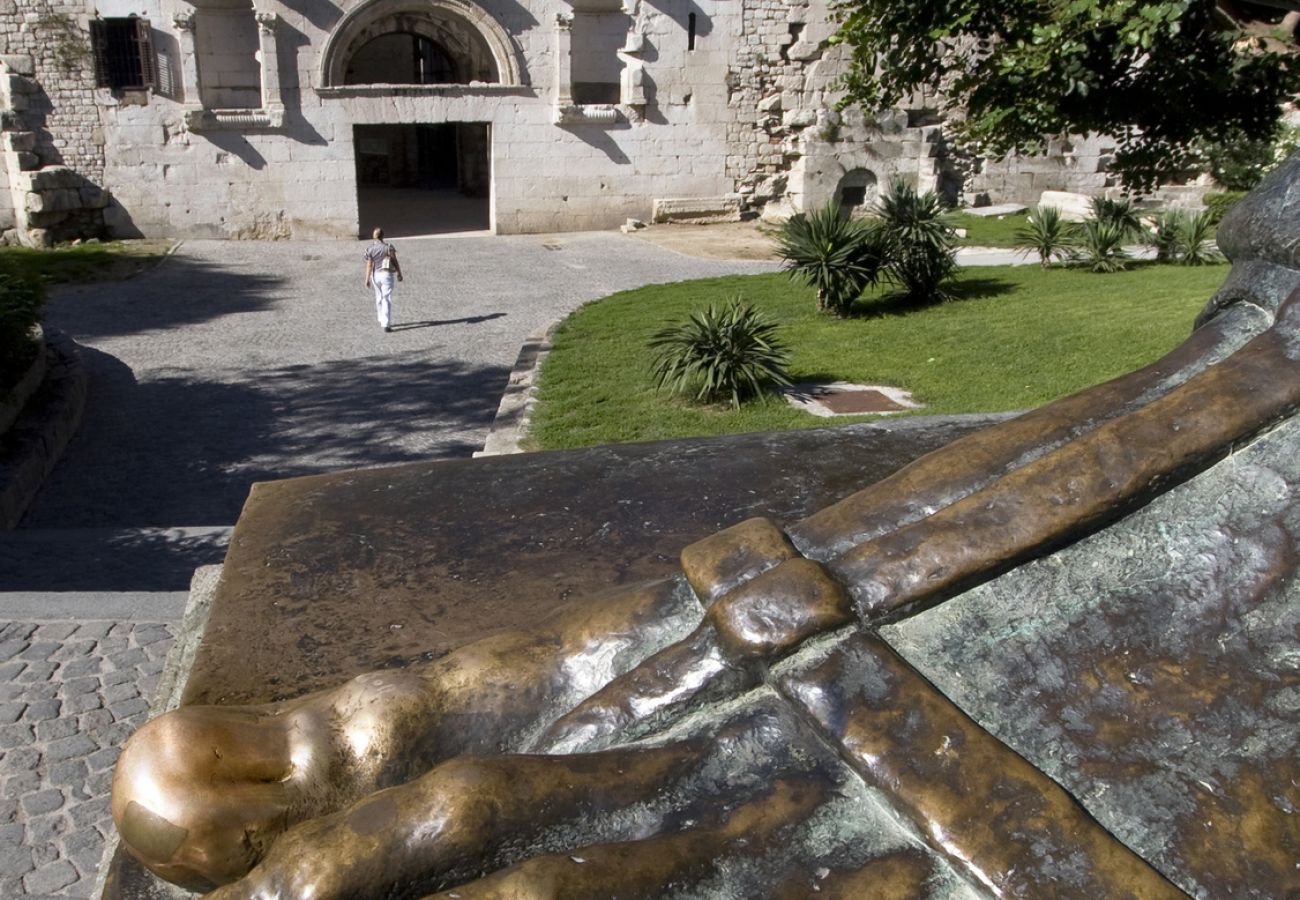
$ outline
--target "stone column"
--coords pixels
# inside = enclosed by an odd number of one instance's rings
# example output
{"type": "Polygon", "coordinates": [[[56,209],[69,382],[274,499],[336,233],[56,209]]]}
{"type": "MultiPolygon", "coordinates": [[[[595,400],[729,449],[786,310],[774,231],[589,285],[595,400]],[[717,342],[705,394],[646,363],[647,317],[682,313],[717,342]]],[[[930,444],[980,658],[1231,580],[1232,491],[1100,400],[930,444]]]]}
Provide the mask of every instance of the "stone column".
{"type": "Polygon", "coordinates": [[[270,127],[281,127],[284,119],[284,106],[282,101],[276,32],[278,17],[275,12],[257,11],[255,15],[258,29],[259,50],[257,55],[260,65],[262,108],[269,118],[270,127]]]}
{"type": "Polygon", "coordinates": [[[187,121],[202,112],[202,105],[195,36],[195,12],[191,9],[176,12],[172,20],[177,36],[180,54],[180,71],[183,94],[183,109],[187,121]]]}
{"type": "Polygon", "coordinates": [[[556,20],[555,70],[556,72],[556,94],[555,103],[557,114],[573,105],[571,66],[572,16],[557,13],[556,20]]]}

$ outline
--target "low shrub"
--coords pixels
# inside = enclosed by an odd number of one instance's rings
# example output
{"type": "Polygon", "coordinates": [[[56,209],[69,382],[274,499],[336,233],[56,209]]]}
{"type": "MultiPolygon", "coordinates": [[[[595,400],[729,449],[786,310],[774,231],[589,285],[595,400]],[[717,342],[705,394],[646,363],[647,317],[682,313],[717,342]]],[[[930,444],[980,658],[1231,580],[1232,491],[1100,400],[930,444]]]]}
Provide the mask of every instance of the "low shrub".
{"type": "Polygon", "coordinates": [[[786,371],[789,354],[775,335],[777,325],[737,297],[721,309],[711,304],[705,311],[692,313],[685,322],[657,331],[649,341],[650,348],[659,351],[652,370],[658,387],[683,396],[693,396],[697,401],[712,402],[728,399],[734,408],[738,408],[744,400],[759,393],[769,384],[790,384],[786,371]]]}
{"type": "Polygon", "coordinates": [[[1091,199],[1092,218],[1099,222],[1105,223],[1120,231],[1126,240],[1139,237],[1144,231],[1139,212],[1131,199],[1126,197],[1111,199],[1103,197],[1095,197],[1091,199]]]}
{"type": "Polygon", "coordinates": [[[1088,220],[1081,224],[1078,256],[1091,271],[1097,273],[1111,273],[1125,270],[1130,257],[1124,248],[1124,242],[1128,235],[1122,227],[1110,221],[1088,220]]]}
{"type": "Polygon", "coordinates": [[[1041,266],[1045,268],[1049,267],[1054,258],[1059,259],[1068,256],[1075,241],[1074,231],[1069,224],[1064,221],[1058,208],[1049,206],[1038,206],[1027,218],[1024,224],[1016,232],[1016,248],[1026,255],[1033,254],[1038,256],[1041,266]]]}
{"type": "Polygon", "coordinates": [[[1172,210],[1164,210],[1153,219],[1149,229],[1144,237],[1144,242],[1155,250],[1157,262],[1172,263],[1177,259],[1179,252],[1179,231],[1184,217],[1182,213],[1172,210]]]}
{"type": "Polygon", "coordinates": [[[33,338],[33,330],[37,323],[44,298],[44,289],[39,281],[16,272],[10,267],[0,264],[0,394],[6,393],[26,369],[40,348],[33,338]]]}
{"type": "Polygon", "coordinates": [[[1212,223],[1217,224],[1222,221],[1224,215],[1246,195],[1246,191],[1233,190],[1235,191],[1210,192],[1204,195],[1203,201],[1210,216],[1212,223]]]}
{"type": "Polygon", "coordinates": [[[933,192],[920,193],[897,177],[892,181],[888,192],[878,200],[874,209],[886,261],[885,272],[888,278],[901,288],[905,296],[913,303],[922,304],[949,299],[950,284],[956,273],[956,238],[954,230],[945,218],[941,199],[933,192]]]}
{"type": "Polygon", "coordinates": [[[1198,212],[1179,217],[1175,232],[1176,257],[1178,262],[1185,265],[1203,265],[1216,263],[1222,260],[1222,255],[1213,242],[1214,224],[1208,212],[1198,212]]]}
{"type": "Polygon", "coordinates": [[[884,260],[879,233],[869,221],[849,219],[837,204],[831,203],[809,214],[801,213],[790,218],[774,234],[783,265],[793,279],[816,290],[818,307],[845,317],[866,287],[878,282],[884,260]]]}

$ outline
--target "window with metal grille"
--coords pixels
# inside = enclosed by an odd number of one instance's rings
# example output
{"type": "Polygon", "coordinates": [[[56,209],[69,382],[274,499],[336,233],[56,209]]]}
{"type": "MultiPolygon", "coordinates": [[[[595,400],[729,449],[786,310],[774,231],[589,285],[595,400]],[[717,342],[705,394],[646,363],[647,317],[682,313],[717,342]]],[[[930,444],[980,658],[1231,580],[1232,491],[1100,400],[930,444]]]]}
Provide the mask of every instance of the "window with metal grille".
{"type": "Polygon", "coordinates": [[[98,86],[116,89],[153,87],[156,83],[156,63],[149,20],[133,16],[121,18],[97,18],[90,21],[91,40],[93,50],[96,82],[98,86]]]}

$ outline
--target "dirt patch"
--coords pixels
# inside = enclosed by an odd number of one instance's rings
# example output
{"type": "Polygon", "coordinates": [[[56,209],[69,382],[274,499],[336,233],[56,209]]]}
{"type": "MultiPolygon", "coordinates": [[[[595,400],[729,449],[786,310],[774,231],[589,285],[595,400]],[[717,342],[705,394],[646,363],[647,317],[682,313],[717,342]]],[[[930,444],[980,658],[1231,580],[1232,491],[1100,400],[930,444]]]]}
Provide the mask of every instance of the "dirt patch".
{"type": "Polygon", "coordinates": [[[834,382],[822,384],[795,384],[784,391],[787,401],[794,406],[819,417],[831,417],[847,415],[886,414],[919,408],[921,404],[915,403],[909,392],[895,387],[834,382]]]}
{"type": "Polygon", "coordinates": [[[678,224],[656,224],[631,232],[631,236],[689,256],[712,259],[743,260],[778,260],[774,241],[759,229],[767,227],[756,221],[698,225],[678,224]]]}

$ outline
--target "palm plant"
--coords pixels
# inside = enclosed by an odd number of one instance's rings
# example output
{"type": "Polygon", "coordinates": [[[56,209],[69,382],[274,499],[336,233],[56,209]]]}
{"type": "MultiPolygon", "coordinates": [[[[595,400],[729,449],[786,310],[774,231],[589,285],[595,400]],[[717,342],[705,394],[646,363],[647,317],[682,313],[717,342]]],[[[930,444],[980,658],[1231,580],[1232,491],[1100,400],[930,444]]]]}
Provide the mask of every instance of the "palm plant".
{"type": "Polygon", "coordinates": [[[1124,270],[1130,257],[1122,245],[1127,235],[1122,227],[1111,222],[1098,220],[1089,220],[1082,223],[1079,244],[1079,256],[1092,272],[1101,273],[1110,273],[1124,270]]]}
{"type": "Polygon", "coordinates": [[[1211,214],[1206,210],[1181,217],[1175,232],[1175,240],[1179,263],[1186,265],[1203,265],[1218,262],[1222,259],[1222,255],[1213,241],[1214,224],[1211,214]]]}
{"type": "Polygon", "coordinates": [[[831,203],[809,214],[801,213],[790,218],[774,235],[783,264],[793,278],[815,289],[819,309],[830,310],[841,316],[846,316],[864,289],[878,281],[884,260],[880,242],[871,223],[846,217],[837,204],[831,203]]]}
{"type": "Polygon", "coordinates": [[[1054,258],[1061,258],[1068,255],[1074,243],[1074,232],[1070,225],[1063,220],[1059,209],[1051,206],[1039,206],[1027,218],[1025,224],[1015,232],[1016,248],[1026,255],[1033,254],[1037,255],[1043,268],[1048,268],[1054,258]]]}
{"type": "Polygon", "coordinates": [[[785,370],[789,357],[783,345],[775,336],[777,325],[737,297],[720,309],[711,304],[705,311],[692,313],[688,320],[657,332],[648,343],[651,348],[659,351],[652,370],[658,386],[680,395],[693,395],[697,401],[710,402],[729,398],[732,406],[737,409],[744,399],[757,394],[769,383],[790,384],[785,370]]]}
{"type": "Polygon", "coordinates": [[[1179,232],[1182,226],[1183,214],[1172,210],[1165,210],[1154,219],[1144,237],[1144,242],[1155,249],[1157,262],[1172,263],[1179,257],[1179,232]]]}
{"type": "Polygon", "coordinates": [[[938,196],[932,192],[921,194],[900,179],[894,178],[891,183],[889,191],[877,201],[874,211],[887,264],[886,273],[912,302],[927,302],[947,299],[950,294],[946,287],[956,273],[956,233],[944,218],[942,205],[938,196]]]}
{"type": "Polygon", "coordinates": [[[1106,223],[1120,230],[1124,239],[1134,238],[1142,234],[1144,230],[1138,210],[1130,198],[1124,197],[1113,199],[1102,197],[1095,197],[1091,199],[1092,219],[1106,223]]]}

